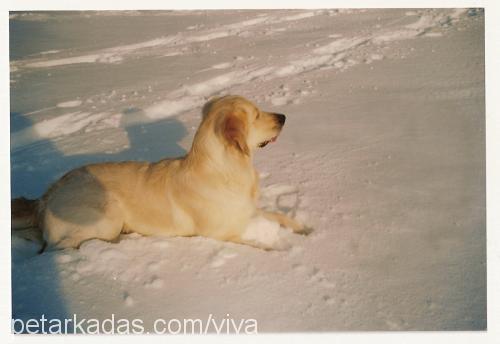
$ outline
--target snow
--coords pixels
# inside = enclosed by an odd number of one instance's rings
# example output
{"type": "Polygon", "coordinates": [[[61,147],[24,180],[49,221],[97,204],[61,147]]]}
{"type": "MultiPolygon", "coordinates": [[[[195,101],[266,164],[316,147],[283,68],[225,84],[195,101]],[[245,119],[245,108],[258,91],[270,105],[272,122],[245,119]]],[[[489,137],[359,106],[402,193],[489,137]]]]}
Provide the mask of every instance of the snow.
{"type": "Polygon", "coordinates": [[[212,66],[212,68],[217,69],[225,69],[231,67],[231,63],[227,62],[218,64],[212,66]]]}
{"type": "Polygon", "coordinates": [[[107,54],[101,55],[88,55],[66,58],[49,60],[45,61],[28,63],[26,66],[28,67],[39,68],[60,66],[65,65],[72,64],[87,63],[104,62],[108,62],[113,61],[109,58],[113,55],[107,54]]]}
{"type": "Polygon", "coordinates": [[[77,107],[81,105],[82,103],[82,101],[80,100],[71,100],[73,101],[68,101],[60,103],[55,106],[63,108],[77,107]]]}
{"type": "MultiPolygon", "coordinates": [[[[119,127],[122,114],[119,113],[113,116],[107,113],[71,112],[66,114],[39,122],[30,127],[26,128],[11,135],[11,146],[15,149],[24,145],[44,139],[59,138],[73,134],[83,130],[86,132],[97,130],[101,130],[110,127],[119,127]]],[[[57,106],[60,107],[71,107],[69,106],[57,106]]]]}
{"type": "Polygon", "coordinates": [[[484,330],[486,326],[486,285],[484,99],[484,12],[478,9],[345,9],[341,10],[197,11],[148,12],[15,13],[8,15],[15,29],[11,39],[11,85],[11,155],[12,197],[39,197],[52,182],[76,166],[99,161],[155,160],[187,153],[201,116],[201,107],[210,97],[223,94],[241,94],[267,110],[287,114],[286,126],[277,141],[258,151],[254,160],[261,177],[261,207],[289,214],[315,230],[308,236],[296,235],[258,216],[247,229],[246,239],[270,248],[266,250],[203,238],[163,238],[124,234],[116,244],[92,239],[79,248],[36,255],[37,246],[14,237],[12,243],[13,315],[22,319],[44,316],[58,318],[83,317],[103,319],[111,317],[142,318],[150,331],[153,319],[226,317],[257,319],[259,332],[363,330],[484,330]],[[31,40],[14,34],[30,28],[31,40]],[[94,25],[110,31],[109,37],[94,29],[94,25]],[[62,29],[69,17],[72,31],[62,29]]]}
{"type": "Polygon", "coordinates": [[[157,119],[170,117],[194,108],[202,103],[202,99],[195,97],[185,97],[179,100],[165,100],[161,102],[151,106],[145,109],[145,114],[150,118],[157,119]]]}

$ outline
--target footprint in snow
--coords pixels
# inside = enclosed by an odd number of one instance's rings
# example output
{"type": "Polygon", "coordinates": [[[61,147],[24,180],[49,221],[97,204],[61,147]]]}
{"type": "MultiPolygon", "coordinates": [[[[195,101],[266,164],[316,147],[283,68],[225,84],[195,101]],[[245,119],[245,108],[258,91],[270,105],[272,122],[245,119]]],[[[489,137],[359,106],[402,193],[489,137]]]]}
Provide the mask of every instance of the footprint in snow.
{"type": "Polygon", "coordinates": [[[210,261],[210,267],[215,268],[225,265],[227,261],[236,257],[237,256],[236,252],[232,250],[227,248],[223,248],[215,253],[211,258],[210,261]]]}
{"type": "Polygon", "coordinates": [[[128,292],[124,292],[123,297],[124,304],[129,307],[134,305],[135,301],[134,300],[130,295],[128,292]]]}
{"type": "Polygon", "coordinates": [[[283,194],[278,196],[276,202],[278,208],[282,211],[286,213],[293,211],[296,211],[298,203],[298,194],[296,193],[293,193],[289,194],[283,194]]]}
{"type": "Polygon", "coordinates": [[[157,241],[156,241],[152,244],[154,247],[161,248],[166,248],[170,246],[169,242],[166,240],[159,240],[157,241]]]}
{"type": "Polygon", "coordinates": [[[164,284],[162,279],[157,277],[158,276],[153,276],[151,279],[143,284],[145,288],[160,289],[163,285],[164,284]]]}
{"type": "Polygon", "coordinates": [[[160,264],[157,262],[153,262],[149,263],[147,267],[148,271],[157,271],[159,268],[160,264]]]}
{"type": "Polygon", "coordinates": [[[262,206],[268,210],[280,210],[279,202],[282,197],[285,201],[293,199],[294,204],[288,205],[294,208],[298,205],[299,200],[298,193],[298,189],[294,186],[289,185],[285,184],[272,184],[261,189],[261,200],[262,206]]]}
{"type": "Polygon", "coordinates": [[[336,289],[336,283],[331,281],[326,275],[323,271],[316,267],[312,267],[312,269],[302,264],[295,264],[291,266],[295,272],[300,275],[305,275],[307,283],[318,286],[324,289],[336,289]]]}
{"type": "Polygon", "coordinates": [[[304,210],[300,209],[300,205],[302,200],[297,187],[285,184],[273,184],[261,189],[261,207],[269,211],[278,211],[284,213],[289,216],[304,224],[307,224],[308,216],[304,210]]]}
{"type": "Polygon", "coordinates": [[[102,250],[100,253],[100,258],[101,260],[111,262],[116,261],[120,261],[125,258],[127,258],[125,254],[122,252],[114,248],[109,248],[102,250]]]}
{"type": "Polygon", "coordinates": [[[56,255],[55,260],[58,262],[56,263],[65,264],[72,262],[74,259],[74,257],[72,255],[68,254],[60,254],[56,255]]]}
{"type": "Polygon", "coordinates": [[[329,295],[324,295],[322,298],[322,300],[325,304],[330,305],[334,305],[336,302],[335,298],[329,295]]]}

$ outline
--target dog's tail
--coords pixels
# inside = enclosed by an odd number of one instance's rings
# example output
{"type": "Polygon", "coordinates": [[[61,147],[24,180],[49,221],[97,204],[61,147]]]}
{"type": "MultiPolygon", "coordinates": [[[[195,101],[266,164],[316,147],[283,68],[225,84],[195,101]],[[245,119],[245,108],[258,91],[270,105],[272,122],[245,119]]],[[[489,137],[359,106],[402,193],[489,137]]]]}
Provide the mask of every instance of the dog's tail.
{"type": "Polygon", "coordinates": [[[35,227],[36,223],[36,214],[38,206],[38,200],[32,200],[22,197],[11,200],[11,221],[12,219],[11,230],[16,231],[21,230],[32,227],[35,227]]]}
{"type": "Polygon", "coordinates": [[[22,197],[11,200],[11,234],[24,239],[37,242],[43,245],[39,253],[42,253],[45,248],[46,244],[43,238],[42,232],[37,224],[37,217],[39,202],[38,200],[32,200],[22,197]]]}

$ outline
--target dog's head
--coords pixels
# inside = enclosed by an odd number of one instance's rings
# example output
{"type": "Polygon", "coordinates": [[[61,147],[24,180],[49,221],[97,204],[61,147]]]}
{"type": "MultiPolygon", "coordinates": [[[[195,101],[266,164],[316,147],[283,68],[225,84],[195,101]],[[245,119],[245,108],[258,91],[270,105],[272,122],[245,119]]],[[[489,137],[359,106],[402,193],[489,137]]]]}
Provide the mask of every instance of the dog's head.
{"type": "Polygon", "coordinates": [[[203,111],[203,122],[200,130],[204,130],[204,125],[212,127],[216,135],[227,147],[232,148],[245,155],[250,155],[253,150],[259,147],[263,147],[276,140],[285,122],[286,117],[282,114],[266,112],[262,111],[248,100],[240,96],[225,96],[223,97],[214,99],[205,104],[203,111]]]}

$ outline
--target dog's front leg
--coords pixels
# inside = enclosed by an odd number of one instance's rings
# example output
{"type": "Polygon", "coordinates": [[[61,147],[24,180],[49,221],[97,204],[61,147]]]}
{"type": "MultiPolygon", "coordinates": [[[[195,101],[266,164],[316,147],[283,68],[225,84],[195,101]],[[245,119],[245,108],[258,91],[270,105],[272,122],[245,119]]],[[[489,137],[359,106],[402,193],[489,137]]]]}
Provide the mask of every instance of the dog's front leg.
{"type": "Polygon", "coordinates": [[[259,214],[268,220],[278,222],[282,226],[291,229],[294,233],[306,235],[312,232],[312,229],[295,220],[291,218],[286,215],[276,212],[272,212],[259,209],[259,214]]]}
{"type": "Polygon", "coordinates": [[[249,246],[266,251],[280,249],[279,247],[275,247],[271,244],[250,239],[250,241],[248,238],[244,238],[244,233],[243,235],[233,236],[224,239],[224,241],[232,242],[238,244],[249,246]]]}

